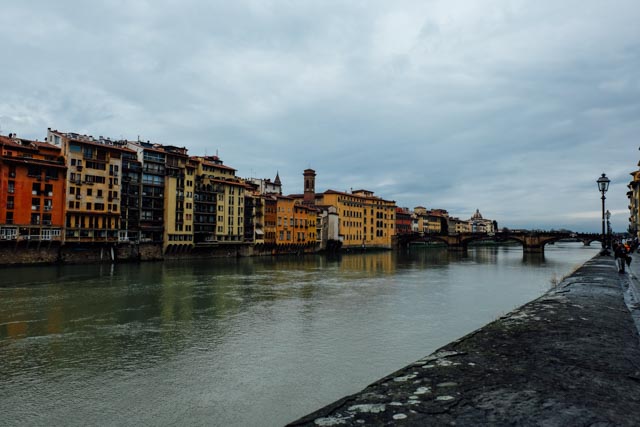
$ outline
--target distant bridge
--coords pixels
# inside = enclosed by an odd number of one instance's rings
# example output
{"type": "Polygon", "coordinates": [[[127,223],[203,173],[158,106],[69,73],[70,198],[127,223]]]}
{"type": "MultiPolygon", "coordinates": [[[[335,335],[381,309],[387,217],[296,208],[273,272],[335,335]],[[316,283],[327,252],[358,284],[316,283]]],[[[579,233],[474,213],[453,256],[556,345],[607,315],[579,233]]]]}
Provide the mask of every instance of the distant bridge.
{"type": "Polygon", "coordinates": [[[452,251],[466,251],[470,243],[482,241],[489,241],[500,242],[515,241],[521,244],[525,253],[543,253],[545,245],[554,243],[561,240],[568,241],[581,241],[586,246],[588,246],[595,241],[602,242],[602,235],[594,233],[582,233],[530,231],[503,231],[494,233],[458,233],[446,235],[422,233],[413,233],[401,234],[396,236],[396,242],[399,247],[407,247],[410,243],[417,242],[438,242],[443,243],[452,251]]]}

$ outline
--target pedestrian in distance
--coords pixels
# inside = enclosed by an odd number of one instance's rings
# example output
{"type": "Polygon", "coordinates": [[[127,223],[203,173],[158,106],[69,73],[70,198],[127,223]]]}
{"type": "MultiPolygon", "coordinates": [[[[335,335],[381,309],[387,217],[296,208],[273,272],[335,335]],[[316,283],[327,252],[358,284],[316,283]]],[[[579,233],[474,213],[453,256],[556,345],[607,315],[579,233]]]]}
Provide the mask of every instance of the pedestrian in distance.
{"type": "Polygon", "coordinates": [[[614,257],[616,261],[618,268],[619,273],[625,273],[625,266],[628,262],[626,260],[628,255],[627,254],[625,246],[620,243],[616,241],[613,246],[614,253],[614,257]]]}

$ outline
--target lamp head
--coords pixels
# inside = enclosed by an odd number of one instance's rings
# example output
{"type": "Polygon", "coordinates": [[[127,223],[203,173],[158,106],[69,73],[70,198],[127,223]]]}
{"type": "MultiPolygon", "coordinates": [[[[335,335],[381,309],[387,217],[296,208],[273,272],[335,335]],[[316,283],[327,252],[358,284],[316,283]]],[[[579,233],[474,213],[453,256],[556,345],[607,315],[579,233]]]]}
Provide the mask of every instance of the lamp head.
{"type": "Polygon", "coordinates": [[[600,178],[599,177],[597,181],[598,187],[600,192],[604,193],[608,191],[609,184],[610,182],[609,177],[608,179],[604,173],[603,173],[600,178]]]}

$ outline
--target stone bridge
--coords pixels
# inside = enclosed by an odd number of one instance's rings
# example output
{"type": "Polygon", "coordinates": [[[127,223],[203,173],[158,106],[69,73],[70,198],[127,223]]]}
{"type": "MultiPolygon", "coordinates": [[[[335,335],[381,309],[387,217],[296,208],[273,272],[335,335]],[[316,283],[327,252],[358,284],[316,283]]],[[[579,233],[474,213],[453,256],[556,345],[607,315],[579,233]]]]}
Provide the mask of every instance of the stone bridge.
{"type": "Polygon", "coordinates": [[[446,235],[435,234],[413,233],[402,234],[396,236],[396,242],[398,247],[405,248],[411,243],[416,242],[438,242],[443,243],[452,251],[466,251],[471,242],[487,241],[500,242],[515,241],[521,244],[525,253],[543,253],[545,245],[560,241],[581,241],[585,246],[589,246],[593,241],[601,241],[601,235],[594,233],[582,233],[531,231],[503,231],[494,233],[458,233],[446,235]]]}

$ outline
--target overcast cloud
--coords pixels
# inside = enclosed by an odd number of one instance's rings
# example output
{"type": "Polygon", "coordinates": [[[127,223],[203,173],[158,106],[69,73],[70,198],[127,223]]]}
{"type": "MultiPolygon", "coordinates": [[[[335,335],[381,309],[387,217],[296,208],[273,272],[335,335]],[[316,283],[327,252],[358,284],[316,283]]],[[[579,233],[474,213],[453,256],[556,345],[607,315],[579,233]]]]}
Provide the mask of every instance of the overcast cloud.
{"type": "Polygon", "coordinates": [[[317,171],[316,191],[366,188],[405,207],[445,208],[452,214],[466,219],[477,209],[504,227],[569,228],[583,231],[600,230],[600,200],[595,181],[603,171],[613,180],[607,198],[616,231],[626,231],[628,220],[626,185],[640,158],[640,4],[637,0],[487,1],[203,1],[98,1],[4,1],[0,18],[0,133],[42,140],[48,127],[66,131],[187,146],[191,155],[216,154],[243,177],[282,177],[285,194],[302,192],[302,171],[309,166],[317,171]]]}

